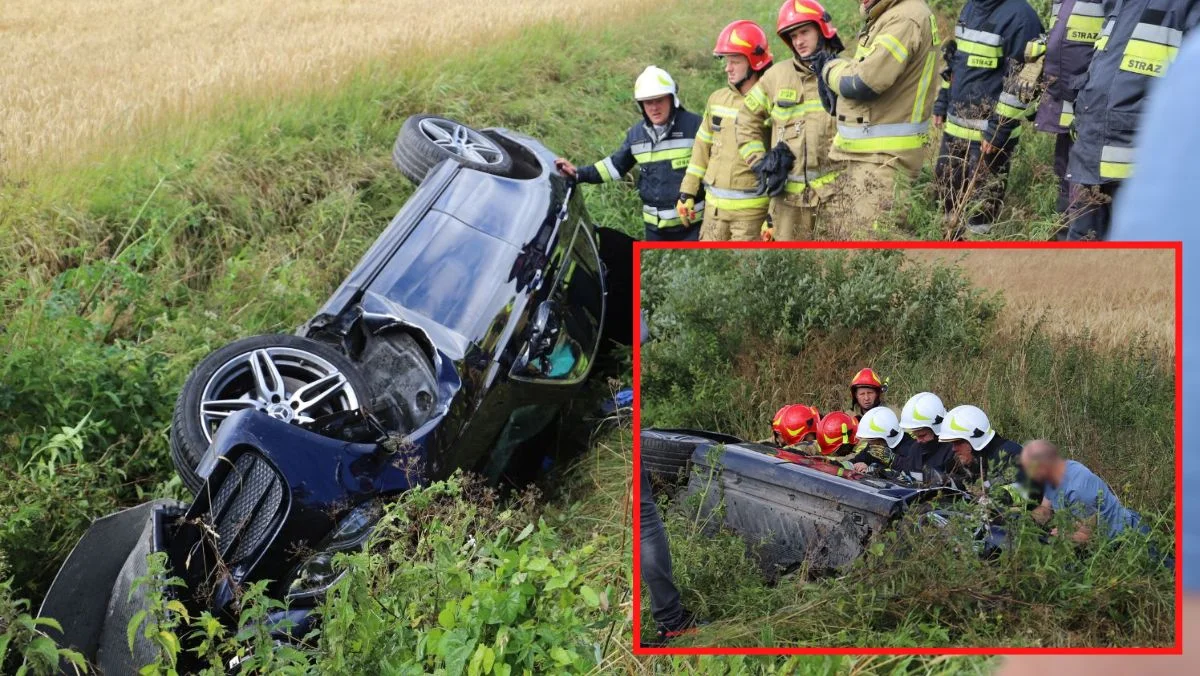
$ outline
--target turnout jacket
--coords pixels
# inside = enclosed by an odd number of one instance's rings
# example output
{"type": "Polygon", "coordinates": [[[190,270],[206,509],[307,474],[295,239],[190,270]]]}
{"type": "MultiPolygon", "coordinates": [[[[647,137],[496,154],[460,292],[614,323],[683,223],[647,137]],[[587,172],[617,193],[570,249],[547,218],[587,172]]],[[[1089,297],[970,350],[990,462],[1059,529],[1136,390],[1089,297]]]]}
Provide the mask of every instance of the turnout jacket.
{"type": "Polygon", "coordinates": [[[850,160],[898,166],[915,176],[923,163],[932,107],[937,94],[932,85],[937,71],[937,48],[940,44],[935,17],[924,0],[877,0],[866,12],[866,23],[858,38],[858,45],[853,58],[838,57],[825,65],[821,75],[838,97],[834,114],[837,132],[833,140],[830,157],[835,160],[850,160]]]}
{"type": "Polygon", "coordinates": [[[1026,48],[1026,59],[1043,58],[1041,79],[1043,91],[1038,105],[1034,126],[1039,131],[1056,134],[1068,132],[1074,119],[1075,85],[1088,68],[1094,52],[1094,42],[1099,39],[1104,20],[1103,3],[1099,1],[1063,0],[1052,5],[1050,30],[1044,39],[1034,40],[1026,48]]]}
{"type": "MultiPolygon", "coordinates": [[[[1105,19],[1089,68],[1080,79],[1074,105],[1076,141],[1071,151],[1066,179],[1079,184],[1098,185],[1128,178],[1133,171],[1134,137],[1139,127],[1148,91],[1174,58],[1185,35],[1200,22],[1200,0],[1105,0],[1105,19]]],[[[1191,111],[1178,111],[1182,120],[1191,111]]]]}
{"type": "Polygon", "coordinates": [[[796,159],[784,189],[788,194],[804,194],[807,188],[818,189],[830,183],[836,175],[835,169],[839,164],[828,157],[836,126],[834,118],[825,111],[819,99],[818,76],[810,67],[795,58],[773,65],[746,96],[737,120],[736,135],[740,155],[751,168],[760,161],[768,148],[784,142],[796,159]]]}
{"type": "MultiPolygon", "coordinates": [[[[677,106],[662,137],[656,139],[653,127],[646,119],[630,127],[621,148],[594,165],[578,167],[577,180],[584,183],[601,183],[619,180],[637,165],[640,169],[637,186],[643,205],[643,220],[648,228],[655,230],[675,228],[682,226],[676,207],[682,181],[692,154],[692,147],[701,123],[700,116],[677,106]]],[[[702,193],[697,195],[697,211],[703,210],[702,193]]]]}
{"type": "Polygon", "coordinates": [[[691,160],[682,183],[682,193],[697,194],[703,183],[706,202],[719,210],[762,210],[768,205],[769,197],[757,194],[758,178],[738,152],[736,129],[744,98],[742,94],[730,84],[710,94],[691,154],[691,160]]]}
{"type": "Polygon", "coordinates": [[[1013,94],[1005,91],[1005,81],[1023,66],[1026,45],[1043,33],[1043,27],[1035,10],[1024,0],[968,0],[961,11],[955,29],[955,48],[951,53],[948,65],[951,75],[948,85],[941,88],[933,113],[945,117],[944,132],[952,136],[970,141],[986,140],[995,145],[1003,145],[1020,134],[1020,123],[1027,113],[1026,104],[1013,94]]]}

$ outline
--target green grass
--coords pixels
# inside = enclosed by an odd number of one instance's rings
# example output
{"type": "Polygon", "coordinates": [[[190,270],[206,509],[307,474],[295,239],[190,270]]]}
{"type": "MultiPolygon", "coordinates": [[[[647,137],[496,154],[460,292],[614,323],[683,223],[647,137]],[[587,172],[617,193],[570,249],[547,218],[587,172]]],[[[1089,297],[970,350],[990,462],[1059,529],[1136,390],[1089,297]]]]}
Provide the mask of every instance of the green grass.
{"type": "MultiPolygon", "coordinates": [[[[390,165],[390,145],[405,116],[436,111],[478,126],[504,126],[534,135],[576,162],[594,162],[615,147],[638,115],[629,96],[633,78],[649,62],[668,67],[681,83],[685,104],[696,111],[724,78],[709,53],[716,32],[736,14],[772,24],[777,0],[669,2],[648,16],[620,18],[596,29],[557,24],[532,26],[516,40],[461,50],[442,61],[393,59],[368,65],[336,89],[279,100],[234,99],[207,120],[166,122],[147,138],[55,171],[0,177],[0,494],[0,559],[6,572],[0,626],[16,647],[45,651],[32,630],[16,621],[43,593],[58,565],[92,518],[153,497],[185,494],[168,461],[167,434],[172,404],[187,373],[206,353],[234,339],[258,333],[289,331],[318,307],[413,191],[390,165]]],[[[605,534],[611,572],[629,552],[626,516],[610,509],[628,485],[628,442],[614,442],[620,452],[593,451],[583,479],[550,508],[572,513],[570,521],[552,526],[564,547],[581,547],[591,536],[571,528],[586,523],[605,534]]],[[[749,673],[837,673],[853,669],[906,673],[917,668],[904,659],[862,661],[851,658],[633,660],[626,640],[609,643],[599,662],[623,670],[749,673]]],[[[637,194],[628,183],[584,190],[596,222],[640,234],[637,194]]],[[[842,0],[830,8],[848,36],[858,22],[855,4],[842,0]]],[[[935,660],[920,668],[941,674],[961,663],[935,660]]],[[[621,592],[609,571],[600,578],[621,592]]]]}
{"type": "MultiPolygon", "coordinates": [[[[999,434],[1018,441],[1046,437],[1105,478],[1125,504],[1139,511],[1154,529],[1152,539],[1159,552],[1170,551],[1174,536],[1174,359],[1135,339],[1118,352],[1100,348],[1087,334],[1048,339],[1035,322],[1005,331],[995,327],[1002,296],[980,293],[956,268],[904,263],[902,251],[874,251],[851,256],[822,252],[643,252],[644,297],[654,341],[642,351],[643,426],[704,428],[755,440],[769,437],[769,417],[784,402],[810,403],[825,411],[849,407],[847,383],[857,369],[869,365],[889,380],[888,402],[897,407],[917,391],[934,391],[950,406],[971,402],[985,409],[999,434]]],[[[668,511],[668,528],[685,603],[716,621],[694,639],[698,645],[1081,646],[1169,645],[1173,642],[1174,582],[1169,572],[1149,556],[1144,539],[1114,548],[1077,549],[1059,539],[1050,546],[1037,544],[1037,529],[1025,518],[1016,545],[992,563],[974,556],[966,539],[952,529],[913,531],[908,523],[876,538],[868,554],[831,580],[802,573],[770,585],[746,556],[747,543],[730,533],[712,534],[684,500],[668,511]]]]}

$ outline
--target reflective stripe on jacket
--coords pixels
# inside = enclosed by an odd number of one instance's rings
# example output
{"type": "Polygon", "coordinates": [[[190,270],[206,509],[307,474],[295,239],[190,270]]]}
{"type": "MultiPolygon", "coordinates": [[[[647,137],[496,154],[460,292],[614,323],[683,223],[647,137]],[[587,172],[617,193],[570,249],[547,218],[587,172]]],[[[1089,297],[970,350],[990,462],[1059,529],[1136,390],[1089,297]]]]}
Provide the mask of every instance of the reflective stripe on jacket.
{"type": "Polygon", "coordinates": [[[616,152],[592,165],[578,167],[578,181],[585,183],[599,183],[619,180],[637,165],[640,169],[636,185],[644,205],[643,220],[650,227],[663,229],[682,226],[675,208],[695,140],[701,124],[701,117],[680,107],[676,109],[661,139],[656,139],[652,128],[645,119],[628,129],[624,143],[616,152]]]}
{"type": "Polygon", "coordinates": [[[950,61],[951,77],[950,86],[941,90],[933,114],[948,117],[944,129],[947,134],[973,141],[987,140],[996,145],[1003,145],[1020,133],[1020,123],[1027,113],[1026,104],[1014,95],[1004,91],[1005,84],[1022,65],[1026,44],[1041,35],[1043,28],[1038,15],[1025,0],[968,0],[960,13],[955,29],[956,49],[950,61]]]}
{"type": "Polygon", "coordinates": [[[1051,26],[1045,40],[1044,66],[1042,76],[1045,88],[1038,105],[1035,126],[1037,130],[1049,133],[1067,133],[1074,118],[1073,111],[1076,83],[1087,69],[1095,50],[1094,45],[1099,38],[1104,21],[1103,3],[1078,0],[1063,0],[1052,5],[1051,26]]]}
{"type": "Polygon", "coordinates": [[[735,132],[744,97],[730,85],[711,93],[698,131],[681,189],[685,193],[698,194],[703,184],[706,202],[719,209],[732,210],[761,209],[767,205],[769,197],[757,195],[758,179],[738,151],[735,132]]]}
{"type": "Polygon", "coordinates": [[[1081,85],[1074,101],[1076,141],[1072,148],[1066,178],[1081,185],[1098,185],[1127,178],[1133,171],[1134,139],[1139,127],[1147,93],[1173,60],[1186,33],[1200,22],[1200,0],[1120,0],[1106,5],[1106,16],[1089,69],[1081,78],[1081,85]]]}
{"type": "Polygon", "coordinates": [[[938,51],[934,48],[940,44],[935,17],[924,0],[878,0],[870,7],[854,58],[836,58],[826,65],[822,75],[838,95],[835,113],[837,129],[830,155],[831,159],[865,161],[877,164],[897,164],[914,176],[923,162],[928,138],[928,125],[937,90],[934,80],[937,72],[938,51]]]}
{"type": "Polygon", "coordinates": [[[785,143],[797,160],[784,190],[791,194],[803,194],[806,188],[817,189],[832,182],[839,164],[829,159],[829,153],[836,130],[835,120],[823,108],[819,98],[818,77],[809,67],[793,58],[775,65],[769,69],[747,95],[739,114],[736,130],[739,153],[751,167],[761,160],[765,151],[781,142],[785,143]]]}

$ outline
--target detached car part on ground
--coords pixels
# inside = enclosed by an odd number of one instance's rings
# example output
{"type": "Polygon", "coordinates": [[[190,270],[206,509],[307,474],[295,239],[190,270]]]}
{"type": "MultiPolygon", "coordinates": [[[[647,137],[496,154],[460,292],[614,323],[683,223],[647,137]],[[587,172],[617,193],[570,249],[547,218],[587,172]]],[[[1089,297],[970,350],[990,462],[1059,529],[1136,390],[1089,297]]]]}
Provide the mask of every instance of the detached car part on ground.
{"type": "MultiPolygon", "coordinates": [[[[654,482],[668,485],[686,481],[684,500],[698,499],[698,515],[708,529],[724,526],[742,536],[769,580],[805,564],[816,571],[843,568],[862,554],[871,536],[886,529],[908,511],[920,511],[923,522],[941,528],[963,513],[972,496],[957,488],[946,486],[929,487],[907,474],[893,474],[886,478],[855,472],[825,458],[798,456],[764,444],[743,441],[730,435],[692,430],[651,428],[640,431],[641,460],[654,482]]],[[[975,539],[981,552],[991,553],[1004,545],[1005,530],[987,520],[972,527],[969,536],[975,539]]]]}
{"type": "Polygon", "coordinates": [[[270,621],[293,623],[293,636],[308,630],[310,612],[338,576],[330,564],[334,553],[363,546],[387,499],[463,468],[519,484],[535,478],[547,448],[535,443],[588,378],[603,343],[631,339],[631,238],[593,226],[577,190],[553,169],[555,154],[531,138],[501,129],[478,131],[444,118],[421,114],[404,122],[393,153],[395,165],[419,187],[324,306],[293,335],[256,336],[217,349],[195,368],[181,391],[171,430],[171,455],[184,482],[196,497],[190,506],[168,500],[150,503],[97,520],[67,558],[39,612],[62,622],[60,643],[80,651],[105,673],[132,673],[156,654],[140,637],[131,656],[126,637],[128,621],[141,609],[140,597],[129,597],[134,579],[145,574],[148,553],[167,552],[170,573],[188,583],[178,594],[187,607],[233,620],[240,586],[270,579],[269,594],[290,604],[270,621]]]}

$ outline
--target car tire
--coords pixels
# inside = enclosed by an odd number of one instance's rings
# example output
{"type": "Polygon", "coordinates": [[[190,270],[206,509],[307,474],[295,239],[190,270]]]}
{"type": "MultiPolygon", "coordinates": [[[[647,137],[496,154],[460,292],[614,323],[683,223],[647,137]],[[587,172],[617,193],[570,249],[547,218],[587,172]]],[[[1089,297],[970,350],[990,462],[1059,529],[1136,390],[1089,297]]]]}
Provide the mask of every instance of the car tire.
{"type": "Polygon", "coordinates": [[[658,484],[675,486],[687,480],[693,454],[697,448],[716,444],[712,440],[664,430],[648,429],[640,432],[642,466],[651,480],[658,484]]]}
{"type": "Polygon", "coordinates": [[[492,138],[455,120],[438,116],[422,114],[408,117],[402,125],[396,140],[392,155],[394,165],[407,178],[415,184],[420,185],[432,169],[444,160],[450,160],[467,168],[496,175],[508,175],[513,169],[513,160],[508,151],[492,138]]]}
{"type": "MultiPolygon", "coordinates": [[[[169,436],[172,461],[184,484],[195,494],[205,481],[195,472],[211,441],[213,430],[223,416],[242,408],[258,408],[279,419],[298,424],[340,410],[369,409],[372,402],[369,386],[352,361],[336,349],[322,343],[294,335],[277,334],[256,336],[236,341],[216,350],[203,359],[188,376],[177,400],[169,436]],[[247,389],[253,386],[253,367],[250,362],[265,355],[272,362],[283,383],[283,397],[273,403],[247,389]],[[301,402],[299,388],[330,377],[328,396],[318,396],[307,408],[301,402]],[[223,402],[218,406],[210,405],[205,413],[205,402],[223,402]],[[340,374],[344,383],[333,377],[334,372],[340,374]]],[[[318,395],[327,388],[317,387],[318,395]]]]}

